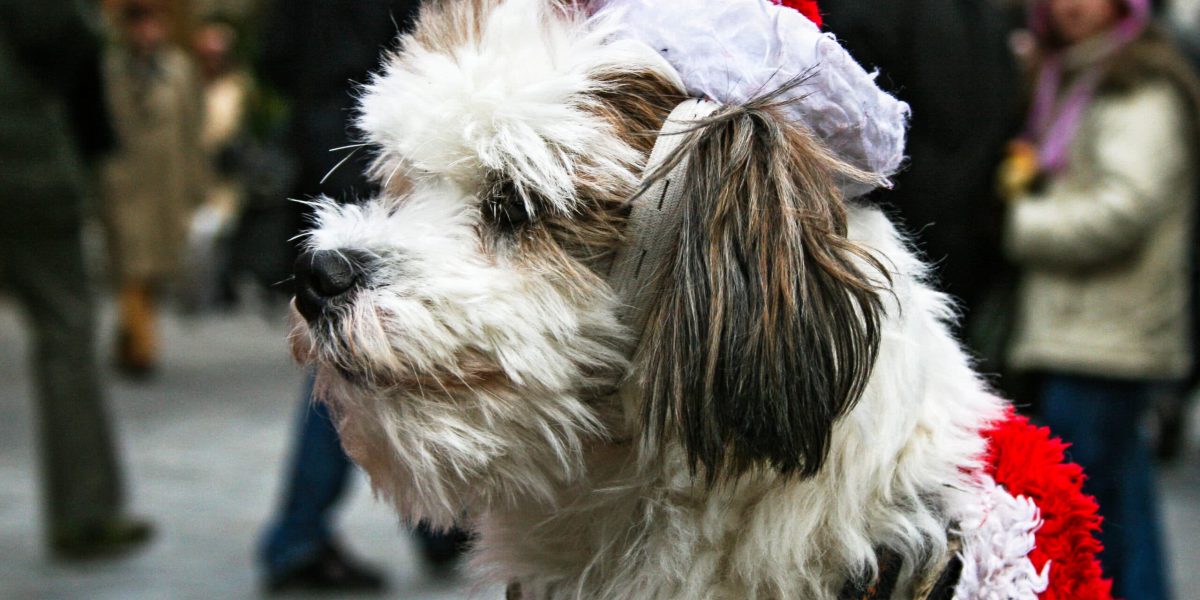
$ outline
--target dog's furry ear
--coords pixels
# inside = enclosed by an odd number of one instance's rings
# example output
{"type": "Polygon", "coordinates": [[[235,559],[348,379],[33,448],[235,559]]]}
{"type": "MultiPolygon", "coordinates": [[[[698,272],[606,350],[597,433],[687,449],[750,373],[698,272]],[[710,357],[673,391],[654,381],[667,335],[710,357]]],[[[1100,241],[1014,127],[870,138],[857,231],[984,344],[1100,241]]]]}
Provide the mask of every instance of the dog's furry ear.
{"type": "Polygon", "coordinates": [[[802,477],[814,476],[827,458],[833,423],[852,408],[864,390],[877,354],[883,309],[880,294],[888,279],[879,261],[847,239],[847,218],[838,183],[870,177],[837,159],[807,131],[784,120],[769,97],[740,107],[725,108],[693,131],[674,159],[652,176],[659,176],[686,154],[688,161],[677,251],[660,272],[659,298],[649,320],[638,357],[645,388],[644,439],[650,449],[659,449],[672,434],[678,434],[694,472],[710,485],[764,465],[802,477]]]}

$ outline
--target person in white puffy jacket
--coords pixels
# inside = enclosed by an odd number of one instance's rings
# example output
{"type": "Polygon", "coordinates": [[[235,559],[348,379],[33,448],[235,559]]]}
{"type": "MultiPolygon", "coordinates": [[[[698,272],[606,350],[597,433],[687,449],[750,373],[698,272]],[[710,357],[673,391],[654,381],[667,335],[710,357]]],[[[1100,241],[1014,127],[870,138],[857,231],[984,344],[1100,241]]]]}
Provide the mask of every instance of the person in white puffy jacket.
{"type": "Polygon", "coordinates": [[[1190,266],[1195,193],[1197,84],[1186,62],[1149,23],[1149,11],[1144,0],[1040,0],[1033,5],[1032,28],[1038,43],[1037,81],[1025,141],[1016,143],[1001,176],[1011,199],[1005,234],[1006,253],[1023,269],[1010,357],[1016,367],[1045,373],[1040,399],[1043,421],[1072,445],[1071,456],[1089,475],[1084,490],[1096,496],[1104,519],[1101,561],[1114,582],[1114,595],[1134,600],[1168,598],[1160,540],[1153,463],[1139,427],[1157,389],[1185,378],[1192,366],[1190,266]]]}

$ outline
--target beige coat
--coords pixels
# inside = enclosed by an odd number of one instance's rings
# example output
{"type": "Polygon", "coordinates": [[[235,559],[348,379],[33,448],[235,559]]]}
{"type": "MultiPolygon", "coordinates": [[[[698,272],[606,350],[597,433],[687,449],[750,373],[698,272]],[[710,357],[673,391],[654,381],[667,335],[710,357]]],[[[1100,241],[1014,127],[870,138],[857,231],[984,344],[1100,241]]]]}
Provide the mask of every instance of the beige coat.
{"type": "Polygon", "coordinates": [[[1192,359],[1189,340],[1189,245],[1195,190],[1189,107],[1178,87],[1165,82],[1147,82],[1124,94],[1103,94],[1090,106],[1071,149],[1068,168],[1040,194],[1018,200],[1010,214],[1006,235],[1006,250],[1025,272],[1018,294],[1018,320],[1011,357],[1017,367],[1121,378],[1176,378],[1187,374],[1192,359]]]}
{"type": "Polygon", "coordinates": [[[205,158],[200,148],[201,96],[191,64],[181,51],[170,49],[160,52],[153,67],[140,66],[123,50],[113,50],[107,58],[106,69],[109,99],[120,146],[103,168],[104,216],[115,275],[119,281],[160,281],[171,276],[177,268],[184,249],[192,211],[203,198],[205,158]]]}

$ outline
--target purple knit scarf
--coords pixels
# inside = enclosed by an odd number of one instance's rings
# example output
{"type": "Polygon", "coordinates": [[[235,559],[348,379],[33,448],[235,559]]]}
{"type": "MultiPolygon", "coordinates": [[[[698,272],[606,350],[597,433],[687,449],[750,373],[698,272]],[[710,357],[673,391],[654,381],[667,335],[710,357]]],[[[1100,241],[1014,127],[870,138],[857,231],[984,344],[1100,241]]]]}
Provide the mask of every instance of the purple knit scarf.
{"type": "MultiPolygon", "coordinates": [[[[1038,147],[1039,165],[1043,171],[1051,173],[1059,172],[1066,167],[1070,145],[1078,131],[1083,114],[1090,103],[1104,73],[1104,59],[1097,60],[1082,69],[1067,88],[1063,90],[1065,56],[1071,48],[1067,48],[1048,55],[1042,64],[1024,137],[1038,147]]],[[[1149,22],[1150,13],[1148,0],[1122,0],[1128,7],[1130,13],[1105,34],[1098,56],[1106,58],[1127,45],[1142,34],[1149,22]]],[[[1034,4],[1031,14],[1031,29],[1040,40],[1048,38],[1051,26],[1047,0],[1039,0],[1034,4]]]]}

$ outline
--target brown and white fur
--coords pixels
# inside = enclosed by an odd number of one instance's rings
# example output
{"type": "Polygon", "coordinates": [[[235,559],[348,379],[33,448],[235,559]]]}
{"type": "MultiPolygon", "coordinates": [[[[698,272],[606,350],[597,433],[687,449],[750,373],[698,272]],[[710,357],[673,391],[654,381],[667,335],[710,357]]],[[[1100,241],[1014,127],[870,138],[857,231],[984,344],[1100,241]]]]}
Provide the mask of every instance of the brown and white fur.
{"type": "Polygon", "coordinates": [[[385,191],[364,204],[320,203],[307,247],[354,260],[358,283],[298,323],[291,339],[297,359],[316,365],[322,397],[334,410],[345,447],[406,520],[466,524],[476,533],[471,565],[484,580],[519,583],[524,598],[831,598],[853,577],[871,577],[881,548],[902,557],[909,586],[946,555],[948,531],[969,495],[985,444],[979,430],[1000,417],[1004,407],[987,392],[949,331],[952,305],[925,282],[926,269],[878,209],[841,198],[839,183],[864,176],[835,158],[799,123],[785,121],[768,95],[747,105],[723,107],[682,144],[689,160],[679,244],[660,274],[658,297],[641,340],[617,319],[618,302],[603,274],[622,238],[629,202],[644,182],[647,156],[668,113],[685,97],[677,73],[651,49],[631,41],[612,42],[605,23],[588,20],[572,3],[546,0],[448,0],[431,2],[363,93],[358,124],[378,155],[372,172],[385,191]]]}

